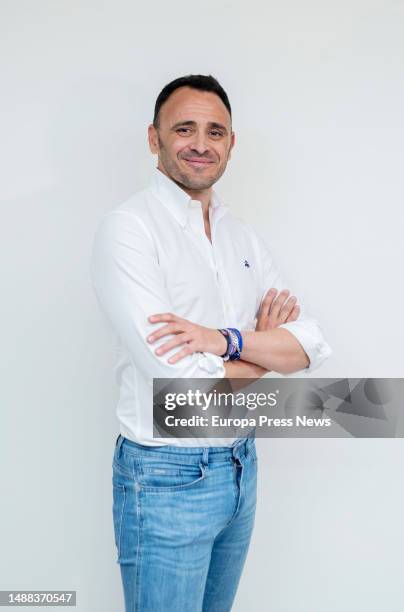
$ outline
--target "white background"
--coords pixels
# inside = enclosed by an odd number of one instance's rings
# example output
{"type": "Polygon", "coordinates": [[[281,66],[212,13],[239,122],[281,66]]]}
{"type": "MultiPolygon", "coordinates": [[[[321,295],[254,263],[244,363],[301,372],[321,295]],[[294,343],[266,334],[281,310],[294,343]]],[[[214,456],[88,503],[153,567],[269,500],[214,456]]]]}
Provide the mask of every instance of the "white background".
{"type": "MultiPolygon", "coordinates": [[[[106,331],[89,281],[88,262],[93,234],[100,217],[146,184],[156,160],[148,153],[146,130],[158,92],[169,80],[190,73],[210,73],[220,80],[231,99],[237,143],[226,173],[216,189],[236,213],[264,233],[282,271],[308,310],[319,319],[334,354],[315,376],[404,377],[402,350],[404,338],[402,273],[404,94],[404,4],[393,0],[246,2],[207,0],[203,3],[173,2],[2,0],[0,43],[1,81],[1,363],[1,458],[0,589],[77,589],[80,612],[119,612],[124,606],[113,540],[111,485],[112,454],[118,427],[114,411],[118,392],[112,374],[111,339],[106,331]]],[[[403,609],[402,560],[404,498],[402,492],[403,440],[259,440],[258,444],[260,484],[256,528],[233,612],[395,612],[403,609]]]]}

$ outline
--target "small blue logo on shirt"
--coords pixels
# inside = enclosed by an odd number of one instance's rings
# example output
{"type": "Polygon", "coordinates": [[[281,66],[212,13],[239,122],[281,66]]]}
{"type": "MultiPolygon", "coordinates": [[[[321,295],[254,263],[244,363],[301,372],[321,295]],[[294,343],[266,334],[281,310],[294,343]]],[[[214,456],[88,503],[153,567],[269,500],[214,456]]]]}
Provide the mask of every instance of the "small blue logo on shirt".
{"type": "Polygon", "coordinates": [[[250,267],[250,266],[249,262],[245,259],[244,262],[244,266],[248,268],[250,267]]]}

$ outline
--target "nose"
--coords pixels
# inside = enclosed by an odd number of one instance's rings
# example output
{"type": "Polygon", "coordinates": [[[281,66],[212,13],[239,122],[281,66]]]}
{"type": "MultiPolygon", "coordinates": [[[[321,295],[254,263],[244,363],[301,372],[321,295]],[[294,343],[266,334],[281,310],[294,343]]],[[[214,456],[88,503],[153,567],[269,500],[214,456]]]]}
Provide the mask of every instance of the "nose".
{"type": "Polygon", "coordinates": [[[190,145],[191,150],[196,151],[199,155],[203,155],[207,150],[208,152],[209,147],[206,141],[206,137],[204,133],[201,131],[196,132],[196,133],[192,142],[190,145]]]}

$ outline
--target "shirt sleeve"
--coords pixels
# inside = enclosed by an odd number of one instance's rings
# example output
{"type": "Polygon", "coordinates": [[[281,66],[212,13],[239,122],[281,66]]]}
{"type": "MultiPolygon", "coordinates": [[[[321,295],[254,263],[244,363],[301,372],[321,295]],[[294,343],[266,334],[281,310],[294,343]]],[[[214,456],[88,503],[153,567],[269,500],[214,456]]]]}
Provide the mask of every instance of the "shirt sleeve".
{"type": "Polygon", "coordinates": [[[297,302],[300,307],[300,312],[298,318],[294,321],[282,324],[278,327],[286,329],[295,336],[305,351],[310,361],[309,366],[300,372],[306,374],[310,373],[321,365],[332,353],[332,349],[326,341],[322,330],[318,322],[311,316],[307,313],[298,296],[290,285],[286,283],[279,270],[275,262],[270,249],[267,243],[259,233],[253,230],[255,235],[259,258],[261,263],[261,294],[260,305],[268,290],[273,287],[280,291],[283,289],[287,289],[298,298],[297,302]]]}
{"type": "Polygon", "coordinates": [[[196,352],[183,358],[175,364],[167,363],[168,358],[181,350],[180,345],[160,356],[155,355],[155,348],[172,338],[173,334],[168,335],[151,344],[146,339],[148,335],[167,323],[149,323],[148,318],[151,314],[174,312],[166,287],[164,278],[152,237],[143,221],[129,211],[114,211],[107,212],[100,223],[95,234],[90,260],[90,274],[92,285],[101,309],[112,327],[129,353],[139,371],[152,384],[153,378],[223,378],[225,374],[223,359],[211,353],[205,352],[196,352]]]}

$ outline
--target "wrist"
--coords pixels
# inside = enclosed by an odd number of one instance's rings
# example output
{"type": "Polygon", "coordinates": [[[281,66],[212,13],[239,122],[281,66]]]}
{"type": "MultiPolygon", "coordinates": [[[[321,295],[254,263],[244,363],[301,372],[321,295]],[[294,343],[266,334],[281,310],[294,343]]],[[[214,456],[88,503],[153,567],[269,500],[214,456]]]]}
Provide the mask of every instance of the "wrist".
{"type": "Polygon", "coordinates": [[[228,344],[226,338],[218,329],[215,330],[217,341],[215,353],[217,356],[224,357],[222,356],[226,354],[228,344]]]}
{"type": "Polygon", "coordinates": [[[231,360],[232,361],[241,359],[241,352],[243,348],[243,339],[241,333],[238,329],[234,328],[222,328],[217,330],[223,335],[227,342],[227,347],[225,352],[220,355],[225,361],[231,360]]]}

